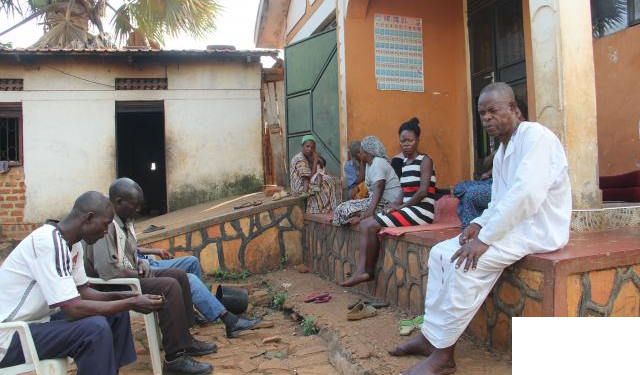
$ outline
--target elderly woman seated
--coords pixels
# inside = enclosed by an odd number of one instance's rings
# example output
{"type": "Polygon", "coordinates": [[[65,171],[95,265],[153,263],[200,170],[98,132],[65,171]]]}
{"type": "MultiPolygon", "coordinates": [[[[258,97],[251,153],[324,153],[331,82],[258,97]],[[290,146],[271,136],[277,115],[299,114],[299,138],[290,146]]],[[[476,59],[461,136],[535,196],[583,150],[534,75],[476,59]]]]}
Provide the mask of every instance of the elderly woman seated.
{"type": "MultiPolygon", "coordinates": [[[[392,167],[389,163],[384,146],[375,136],[368,136],[362,139],[359,152],[353,157],[357,157],[360,162],[365,164],[365,168],[364,180],[369,192],[368,198],[360,199],[354,199],[341,203],[334,212],[332,222],[337,225],[344,225],[348,223],[354,224],[365,218],[370,217],[377,213],[381,213],[390,207],[390,204],[398,199],[402,194],[400,182],[392,167]]],[[[358,184],[362,176],[359,176],[358,184]]]]}
{"type": "Polygon", "coordinates": [[[340,202],[342,191],[340,180],[327,174],[322,174],[322,178],[318,178],[311,181],[312,177],[318,173],[318,167],[321,165],[320,156],[316,151],[316,138],[311,135],[307,135],[302,138],[301,146],[302,150],[292,158],[290,165],[291,190],[294,193],[307,198],[307,203],[306,212],[313,214],[324,214],[331,213],[340,202]]]}

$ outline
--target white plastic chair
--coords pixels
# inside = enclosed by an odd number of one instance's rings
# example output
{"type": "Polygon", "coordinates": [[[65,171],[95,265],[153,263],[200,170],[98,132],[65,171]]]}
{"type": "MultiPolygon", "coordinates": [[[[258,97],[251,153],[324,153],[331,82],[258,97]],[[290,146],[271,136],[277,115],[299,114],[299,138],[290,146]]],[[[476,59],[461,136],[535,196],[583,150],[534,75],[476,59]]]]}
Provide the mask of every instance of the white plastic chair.
{"type": "Polygon", "coordinates": [[[67,372],[67,367],[71,359],[58,359],[40,360],[37,353],[35,345],[28,324],[22,320],[14,322],[0,323],[0,331],[13,331],[19,334],[22,349],[26,363],[10,367],[0,369],[0,375],[16,375],[34,371],[39,375],[65,375],[67,372]]]}
{"type": "MultiPolygon", "coordinates": [[[[150,313],[148,314],[141,314],[144,318],[146,331],[153,373],[155,375],[162,375],[162,361],[160,351],[160,339],[161,335],[156,322],[156,313],[150,313]]],[[[138,279],[134,278],[115,278],[107,281],[99,278],[89,278],[89,283],[96,285],[121,285],[130,287],[132,290],[142,294],[140,283],[138,279]]],[[[131,310],[131,314],[137,314],[137,313],[131,310]]]]}

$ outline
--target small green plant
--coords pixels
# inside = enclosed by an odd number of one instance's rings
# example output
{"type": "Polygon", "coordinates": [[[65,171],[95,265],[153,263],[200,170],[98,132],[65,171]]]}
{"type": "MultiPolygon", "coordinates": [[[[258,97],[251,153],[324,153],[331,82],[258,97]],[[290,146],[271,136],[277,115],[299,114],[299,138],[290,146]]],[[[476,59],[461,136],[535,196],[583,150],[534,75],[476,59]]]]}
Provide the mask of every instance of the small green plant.
{"type": "Polygon", "coordinates": [[[308,316],[302,321],[301,325],[303,328],[303,332],[304,336],[309,336],[318,334],[318,330],[315,325],[317,318],[313,316],[308,316]]]}
{"type": "Polygon", "coordinates": [[[247,278],[251,275],[248,270],[236,271],[234,270],[230,271],[219,269],[217,269],[212,272],[210,276],[217,279],[226,280],[242,280],[247,278]]]}
{"type": "Polygon", "coordinates": [[[281,257],[280,261],[280,265],[283,267],[287,265],[288,261],[288,257],[289,256],[285,255],[281,257]]]}
{"type": "Polygon", "coordinates": [[[277,292],[273,294],[273,296],[271,306],[274,309],[278,310],[282,310],[282,309],[287,298],[287,293],[281,292],[277,292]]]}

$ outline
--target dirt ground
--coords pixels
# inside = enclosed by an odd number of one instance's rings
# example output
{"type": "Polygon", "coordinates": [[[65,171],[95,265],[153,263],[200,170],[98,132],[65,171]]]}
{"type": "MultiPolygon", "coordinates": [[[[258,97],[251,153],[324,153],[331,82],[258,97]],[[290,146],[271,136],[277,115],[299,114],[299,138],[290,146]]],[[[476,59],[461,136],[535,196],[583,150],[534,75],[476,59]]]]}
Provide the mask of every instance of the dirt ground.
{"type": "MultiPolygon", "coordinates": [[[[353,322],[346,321],[347,306],[362,296],[308,273],[303,275],[292,268],[246,279],[240,284],[251,292],[262,290],[272,293],[266,299],[272,299],[275,294],[286,295],[283,311],[257,307],[249,315],[264,315],[265,319],[273,322],[275,326],[243,333],[239,338],[230,340],[225,338],[223,325],[217,324],[194,329],[193,333],[198,339],[218,343],[219,352],[199,359],[215,365],[214,375],[274,374],[325,375],[386,375],[397,374],[422,359],[416,356],[401,358],[388,356],[387,351],[407,338],[398,335],[398,321],[407,317],[392,308],[379,309],[376,317],[353,322]],[[307,304],[303,302],[305,296],[317,291],[328,292],[332,295],[332,301],[322,304],[307,304]],[[304,336],[300,321],[305,317],[315,317],[319,335],[304,336]],[[279,335],[281,341],[277,343],[263,344],[262,339],[279,335]]],[[[463,339],[458,346],[457,357],[458,375],[511,375],[511,366],[508,360],[488,352],[468,340],[463,339]]],[[[150,374],[150,365],[145,346],[145,335],[141,319],[135,318],[133,326],[139,361],[121,370],[122,375],[150,374]]],[[[235,282],[222,282],[226,285],[231,285],[235,282]]]]}
{"type": "MultiPolygon", "coordinates": [[[[314,274],[301,274],[291,269],[265,274],[264,279],[272,285],[274,291],[286,291],[288,298],[286,305],[302,316],[316,316],[317,325],[321,330],[321,335],[329,341],[334,341],[331,353],[333,358],[342,357],[351,369],[341,373],[361,373],[381,375],[396,374],[420,361],[422,357],[415,356],[407,357],[390,357],[386,351],[393,348],[398,344],[408,338],[398,335],[398,321],[408,317],[391,308],[380,309],[377,316],[359,321],[346,321],[347,306],[362,296],[351,292],[348,288],[343,288],[334,283],[324,280],[314,274]],[[328,292],[332,295],[332,300],[324,304],[303,303],[305,296],[317,291],[328,292]]],[[[457,375],[501,375],[511,374],[511,363],[499,356],[490,353],[468,340],[462,339],[457,348],[456,360],[458,367],[457,375]]],[[[333,360],[336,364],[341,361],[333,360]]]]}
{"type": "MultiPolygon", "coordinates": [[[[192,328],[192,332],[199,340],[218,343],[218,353],[198,358],[198,360],[214,364],[214,375],[235,375],[252,374],[275,375],[293,374],[304,375],[339,375],[330,364],[328,357],[328,348],[324,340],[319,335],[304,336],[300,323],[284,312],[267,308],[256,307],[250,315],[263,316],[264,320],[273,322],[273,327],[243,332],[238,338],[226,339],[223,324],[214,324],[203,327],[192,328]],[[261,340],[275,336],[280,337],[280,342],[264,344],[261,340]]],[[[122,369],[120,375],[139,375],[152,373],[146,345],[146,335],[141,317],[134,317],[132,326],[138,358],[137,362],[122,369]]],[[[255,284],[261,284],[261,279],[252,279],[255,284]]],[[[243,282],[243,287],[251,284],[243,282]]]]}

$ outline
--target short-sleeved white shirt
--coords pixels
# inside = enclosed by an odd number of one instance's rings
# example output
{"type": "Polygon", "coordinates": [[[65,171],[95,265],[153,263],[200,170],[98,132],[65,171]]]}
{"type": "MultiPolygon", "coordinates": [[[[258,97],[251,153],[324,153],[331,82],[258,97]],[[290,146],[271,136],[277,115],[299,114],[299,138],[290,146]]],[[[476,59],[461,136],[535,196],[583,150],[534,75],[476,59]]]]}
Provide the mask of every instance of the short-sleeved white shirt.
{"type": "MultiPolygon", "coordinates": [[[[24,239],[18,245],[9,255],[0,267],[0,286],[3,290],[0,294],[0,322],[23,321],[35,321],[44,322],[49,321],[50,316],[59,311],[59,306],[63,305],[80,297],[77,287],[88,282],[83,263],[83,250],[80,243],[74,244],[70,249],[57,228],[47,224],[37,229],[24,239]]],[[[3,359],[13,336],[13,332],[0,332],[0,360],[3,359]]]]}

